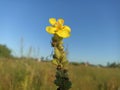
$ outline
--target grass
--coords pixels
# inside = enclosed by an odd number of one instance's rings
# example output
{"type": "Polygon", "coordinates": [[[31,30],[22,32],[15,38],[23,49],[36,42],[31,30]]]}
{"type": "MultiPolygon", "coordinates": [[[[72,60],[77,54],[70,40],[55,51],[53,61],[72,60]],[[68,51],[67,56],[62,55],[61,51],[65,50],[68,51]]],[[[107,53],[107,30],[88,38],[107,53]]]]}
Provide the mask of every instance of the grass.
{"type": "MultiPolygon", "coordinates": [[[[55,66],[54,66],[49,62],[39,62],[34,60],[26,59],[9,59],[1,58],[0,61],[0,90],[56,90],[56,87],[53,82],[55,78],[55,66]]],[[[69,90],[120,90],[120,68],[106,68],[87,66],[87,67],[83,65],[75,65],[69,64],[68,68],[69,70],[69,75],[72,82],[72,88],[69,90]]]]}

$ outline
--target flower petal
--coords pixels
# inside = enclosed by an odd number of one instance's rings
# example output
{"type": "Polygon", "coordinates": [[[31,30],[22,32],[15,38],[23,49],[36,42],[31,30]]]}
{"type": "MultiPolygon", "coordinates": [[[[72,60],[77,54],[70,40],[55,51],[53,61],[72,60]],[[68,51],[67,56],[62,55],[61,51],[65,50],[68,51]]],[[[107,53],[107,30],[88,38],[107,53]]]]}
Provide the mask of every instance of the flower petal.
{"type": "Polygon", "coordinates": [[[56,21],[56,19],[55,18],[51,18],[50,17],[49,22],[51,25],[55,25],[56,21]]]}
{"type": "Polygon", "coordinates": [[[56,28],[51,26],[47,26],[46,29],[47,32],[51,34],[54,34],[56,30],[56,28]]]}
{"type": "Polygon", "coordinates": [[[65,31],[71,32],[71,28],[69,26],[65,25],[63,28],[64,32],[65,31]]]}
{"type": "Polygon", "coordinates": [[[62,26],[64,24],[64,20],[61,18],[59,19],[58,20],[59,24],[62,26]]]}
{"type": "Polygon", "coordinates": [[[62,30],[60,30],[56,32],[57,35],[63,38],[68,38],[70,36],[70,32],[62,30]]]}

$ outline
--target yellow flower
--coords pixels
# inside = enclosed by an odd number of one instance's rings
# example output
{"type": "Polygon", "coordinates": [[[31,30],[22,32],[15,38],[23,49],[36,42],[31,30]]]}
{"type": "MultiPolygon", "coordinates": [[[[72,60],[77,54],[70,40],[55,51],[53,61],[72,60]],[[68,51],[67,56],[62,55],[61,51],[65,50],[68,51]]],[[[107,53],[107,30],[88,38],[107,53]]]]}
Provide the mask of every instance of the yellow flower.
{"type": "Polygon", "coordinates": [[[61,37],[64,38],[68,38],[70,36],[71,28],[69,26],[65,25],[64,24],[64,20],[62,19],[58,19],[58,20],[57,22],[55,18],[51,18],[50,17],[49,22],[52,26],[48,26],[46,27],[46,31],[51,34],[56,34],[61,37]]]}

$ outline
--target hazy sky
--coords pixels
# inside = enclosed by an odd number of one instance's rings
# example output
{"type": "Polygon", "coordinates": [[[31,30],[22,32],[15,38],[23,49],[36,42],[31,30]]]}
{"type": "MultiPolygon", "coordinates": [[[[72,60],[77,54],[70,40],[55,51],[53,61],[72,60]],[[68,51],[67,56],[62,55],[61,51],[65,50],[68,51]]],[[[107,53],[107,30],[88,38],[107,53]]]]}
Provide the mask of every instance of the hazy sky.
{"type": "Polygon", "coordinates": [[[13,54],[19,56],[20,56],[20,41],[23,37],[24,53],[26,56],[31,46],[33,48],[34,56],[38,55],[34,52],[38,52],[39,49],[40,51],[40,57],[42,56],[46,57],[50,55],[53,49],[52,48],[50,44],[52,35],[50,35],[45,31],[45,27],[50,25],[48,21],[51,17],[57,18],[62,18],[65,20],[65,24],[71,27],[72,31],[71,33],[71,37],[64,40],[64,47],[68,47],[69,53],[68,57],[70,61],[75,61],[80,62],[87,61],[94,64],[105,64],[108,62],[120,61],[120,28],[120,0],[0,0],[0,44],[5,44],[10,48],[13,50],[13,54]]]}

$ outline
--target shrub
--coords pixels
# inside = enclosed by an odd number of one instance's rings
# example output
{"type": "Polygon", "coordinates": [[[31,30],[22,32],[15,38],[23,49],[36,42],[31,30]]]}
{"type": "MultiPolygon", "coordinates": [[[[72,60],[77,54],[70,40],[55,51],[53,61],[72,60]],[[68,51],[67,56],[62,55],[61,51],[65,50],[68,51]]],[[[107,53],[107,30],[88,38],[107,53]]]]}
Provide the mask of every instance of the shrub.
{"type": "Polygon", "coordinates": [[[0,45],[0,57],[12,57],[11,52],[11,50],[5,45],[0,45]]]}

